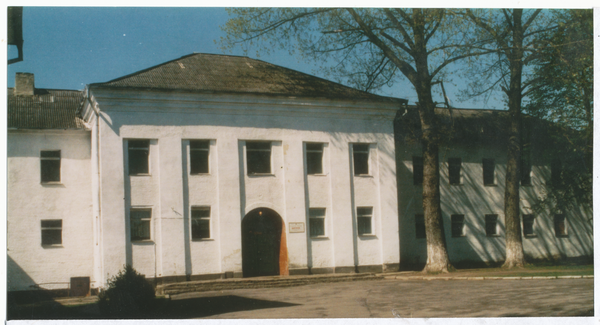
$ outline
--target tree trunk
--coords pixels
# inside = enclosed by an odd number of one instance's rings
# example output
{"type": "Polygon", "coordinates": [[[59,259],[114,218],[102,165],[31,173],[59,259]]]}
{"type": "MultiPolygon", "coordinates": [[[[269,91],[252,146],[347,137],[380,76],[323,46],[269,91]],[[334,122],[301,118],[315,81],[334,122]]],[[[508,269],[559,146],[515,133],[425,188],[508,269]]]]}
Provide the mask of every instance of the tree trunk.
{"type": "Polygon", "coordinates": [[[510,64],[510,85],[507,93],[509,100],[508,104],[510,119],[505,192],[505,208],[506,244],[506,259],[503,267],[511,268],[514,267],[522,267],[525,263],[521,234],[520,217],[520,196],[519,192],[520,170],[521,150],[520,135],[520,123],[522,92],[521,83],[523,64],[523,54],[522,50],[523,34],[521,18],[522,10],[516,8],[513,12],[513,48],[509,56],[510,64]]]}

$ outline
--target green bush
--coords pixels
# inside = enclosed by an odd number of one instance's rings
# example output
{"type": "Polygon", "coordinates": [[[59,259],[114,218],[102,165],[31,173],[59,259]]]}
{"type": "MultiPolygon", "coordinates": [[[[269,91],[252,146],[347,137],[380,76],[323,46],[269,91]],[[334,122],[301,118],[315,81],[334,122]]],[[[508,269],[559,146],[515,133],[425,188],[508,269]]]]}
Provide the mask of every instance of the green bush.
{"type": "Polygon", "coordinates": [[[118,274],[107,281],[107,286],[99,295],[99,307],[102,314],[108,318],[122,318],[139,317],[147,314],[152,311],[154,303],[155,293],[153,286],[140,274],[130,265],[126,265],[118,274]]]}

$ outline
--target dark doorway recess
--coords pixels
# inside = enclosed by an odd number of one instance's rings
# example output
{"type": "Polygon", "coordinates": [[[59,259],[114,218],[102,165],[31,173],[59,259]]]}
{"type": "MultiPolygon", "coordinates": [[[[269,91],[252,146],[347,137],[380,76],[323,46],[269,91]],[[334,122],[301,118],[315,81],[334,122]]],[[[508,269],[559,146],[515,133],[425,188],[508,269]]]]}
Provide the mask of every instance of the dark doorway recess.
{"type": "Polygon", "coordinates": [[[287,261],[287,250],[285,234],[285,229],[282,218],[273,210],[266,208],[258,208],[248,213],[244,218],[242,222],[242,259],[243,277],[249,277],[279,275],[289,275],[287,261]]]}

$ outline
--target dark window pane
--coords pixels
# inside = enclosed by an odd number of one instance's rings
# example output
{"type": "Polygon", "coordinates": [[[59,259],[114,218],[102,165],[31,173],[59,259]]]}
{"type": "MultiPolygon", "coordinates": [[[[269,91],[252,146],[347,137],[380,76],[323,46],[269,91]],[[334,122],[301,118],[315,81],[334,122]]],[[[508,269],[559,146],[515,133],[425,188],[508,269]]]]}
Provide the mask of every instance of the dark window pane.
{"type": "Polygon", "coordinates": [[[556,159],[551,162],[551,181],[554,186],[559,185],[561,181],[562,168],[562,164],[560,160],[556,159]]]}
{"type": "Polygon", "coordinates": [[[534,235],[533,228],[534,220],[535,220],[533,215],[523,215],[523,232],[524,236],[532,236],[534,235]]]}
{"type": "Polygon", "coordinates": [[[489,236],[493,236],[497,235],[497,220],[498,216],[496,215],[485,215],[485,219],[486,235],[489,236]]]}
{"type": "Polygon", "coordinates": [[[246,142],[247,150],[269,150],[270,152],[271,147],[271,143],[269,142],[262,141],[258,141],[256,142],[246,142]]]}
{"type": "Polygon", "coordinates": [[[151,220],[151,210],[130,210],[130,214],[131,238],[132,241],[143,240],[150,240],[151,238],[150,234],[151,220]]]}
{"type": "Polygon", "coordinates": [[[495,163],[494,159],[483,159],[483,173],[484,185],[494,185],[495,183],[495,163]]]}
{"type": "Polygon", "coordinates": [[[531,166],[530,162],[526,159],[522,159],[521,162],[521,168],[520,173],[521,171],[521,177],[520,182],[521,180],[521,185],[531,185],[531,166]]]}
{"type": "Polygon", "coordinates": [[[353,147],[354,172],[355,175],[369,175],[369,144],[354,144],[353,147]]]}
{"type": "Polygon", "coordinates": [[[370,207],[358,207],[357,210],[357,215],[361,216],[370,215],[368,216],[372,215],[372,208],[370,207]]]}
{"type": "Polygon", "coordinates": [[[418,215],[415,215],[416,237],[416,238],[420,239],[421,238],[426,238],[426,232],[425,228],[424,215],[420,214],[416,214],[418,215]]]}
{"type": "Polygon", "coordinates": [[[202,150],[190,150],[190,174],[205,174],[209,172],[209,152],[202,150]]]}
{"type": "Polygon", "coordinates": [[[209,218],[210,216],[210,207],[200,207],[198,208],[193,208],[192,211],[192,218],[209,218]]]}
{"type": "Polygon", "coordinates": [[[42,228],[61,228],[62,226],[62,220],[42,220],[41,223],[42,228]]]}
{"type": "Polygon", "coordinates": [[[134,148],[141,149],[148,149],[149,147],[149,140],[128,140],[128,148],[130,149],[134,148]]]}
{"type": "Polygon", "coordinates": [[[42,245],[58,245],[62,244],[62,230],[60,229],[42,229],[42,245]]]}
{"type": "Polygon", "coordinates": [[[246,142],[247,168],[249,174],[267,174],[271,173],[271,167],[270,163],[271,159],[271,142],[246,142]]]}
{"type": "Polygon", "coordinates": [[[555,215],[554,218],[555,235],[558,236],[565,236],[567,235],[566,228],[566,221],[564,215],[555,215]]]}
{"type": "Polygon", "coordinates": [[[453,185],[457,185],[460,184],[461,161],[461,158],[449,158],[448,160],[449,176],[449,183],[453,185]]]}
{"type": "Polygon", "coordinates": [[[149,174],[149,164],[148,160],[149,156],[149,140],[128,140],[128,153],[129,173],[130,175],[143,174],[149,174]]]}
{"type": "Polygon", "coordinates": [[[192,239],[203,239],[210,238],[210,219],[200,219],[198,218],[194,219],[193,217],[192,222],[192,239]]]}
{"type": "Polygon", "coordinates": [[[41,151],[40,156],[42,158],[61,158],[60,152],[59,150],[57,151],[41,151]]]}
{"type": "Polygon", "coordinates": [[[359,235],[370,234],[372,233],[371,226],[371,217],[363,217],[359,216],[357,219],[358,233],[359,235]]]}
{"type": "Polygon", "coordinates": [[[209,141],[207,140],[190,140],[190,149],[203,149],[208,150],[209,148],[209,141]]]}
{"type": "Polygon", "coordinates": [[[323,144],[319,143],[306,143],[306,150],[309,151],[322,151],[323,149],[323,144]]]}
{"type": "Polygon", "coordinates": [[[413,156],[413,177],[414,185],[422,185],[423,181],[423,158],[421,157],[413,156]]]}
{"type": "Polygon", "coordinates": [[[307,167],[307,174],[322,174],[323,172],[322,164],[323,156],[323,145],[319,143],[306,143],[307,167]]]}
{"type": "Polygon", "coordinates": [[[451,216],[452,226],[452,230],[451,228],[452,233],[452,237],[459,237],[464,236],[464,215],[453,215],[451,216]]]}
{"type": "Polygon", "coordinates": [[[41,171],[41,182],[60,182],[60,173],[61,159],[60,151],[41,151],[40,155],[41,171]]]}
{"type": "Polygon", "coordinates": [[[323,236],[325,235],[324,228],[324,218],[310,218],[309,220],[310,236],[313,237],[319,236],[323,236]]]}

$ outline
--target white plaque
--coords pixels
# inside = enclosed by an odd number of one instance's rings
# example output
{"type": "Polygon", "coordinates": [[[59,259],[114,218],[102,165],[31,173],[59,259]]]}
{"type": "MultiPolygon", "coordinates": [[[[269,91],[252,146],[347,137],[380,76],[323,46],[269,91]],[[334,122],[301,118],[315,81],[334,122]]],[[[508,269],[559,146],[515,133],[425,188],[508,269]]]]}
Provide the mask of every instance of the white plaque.
{"type": "Polygon", "coordinates": [[[305,231],[305,223],[303,222],[290,222],[289,225],[289,232],[292,233],[304,233],[305,231]]]}

